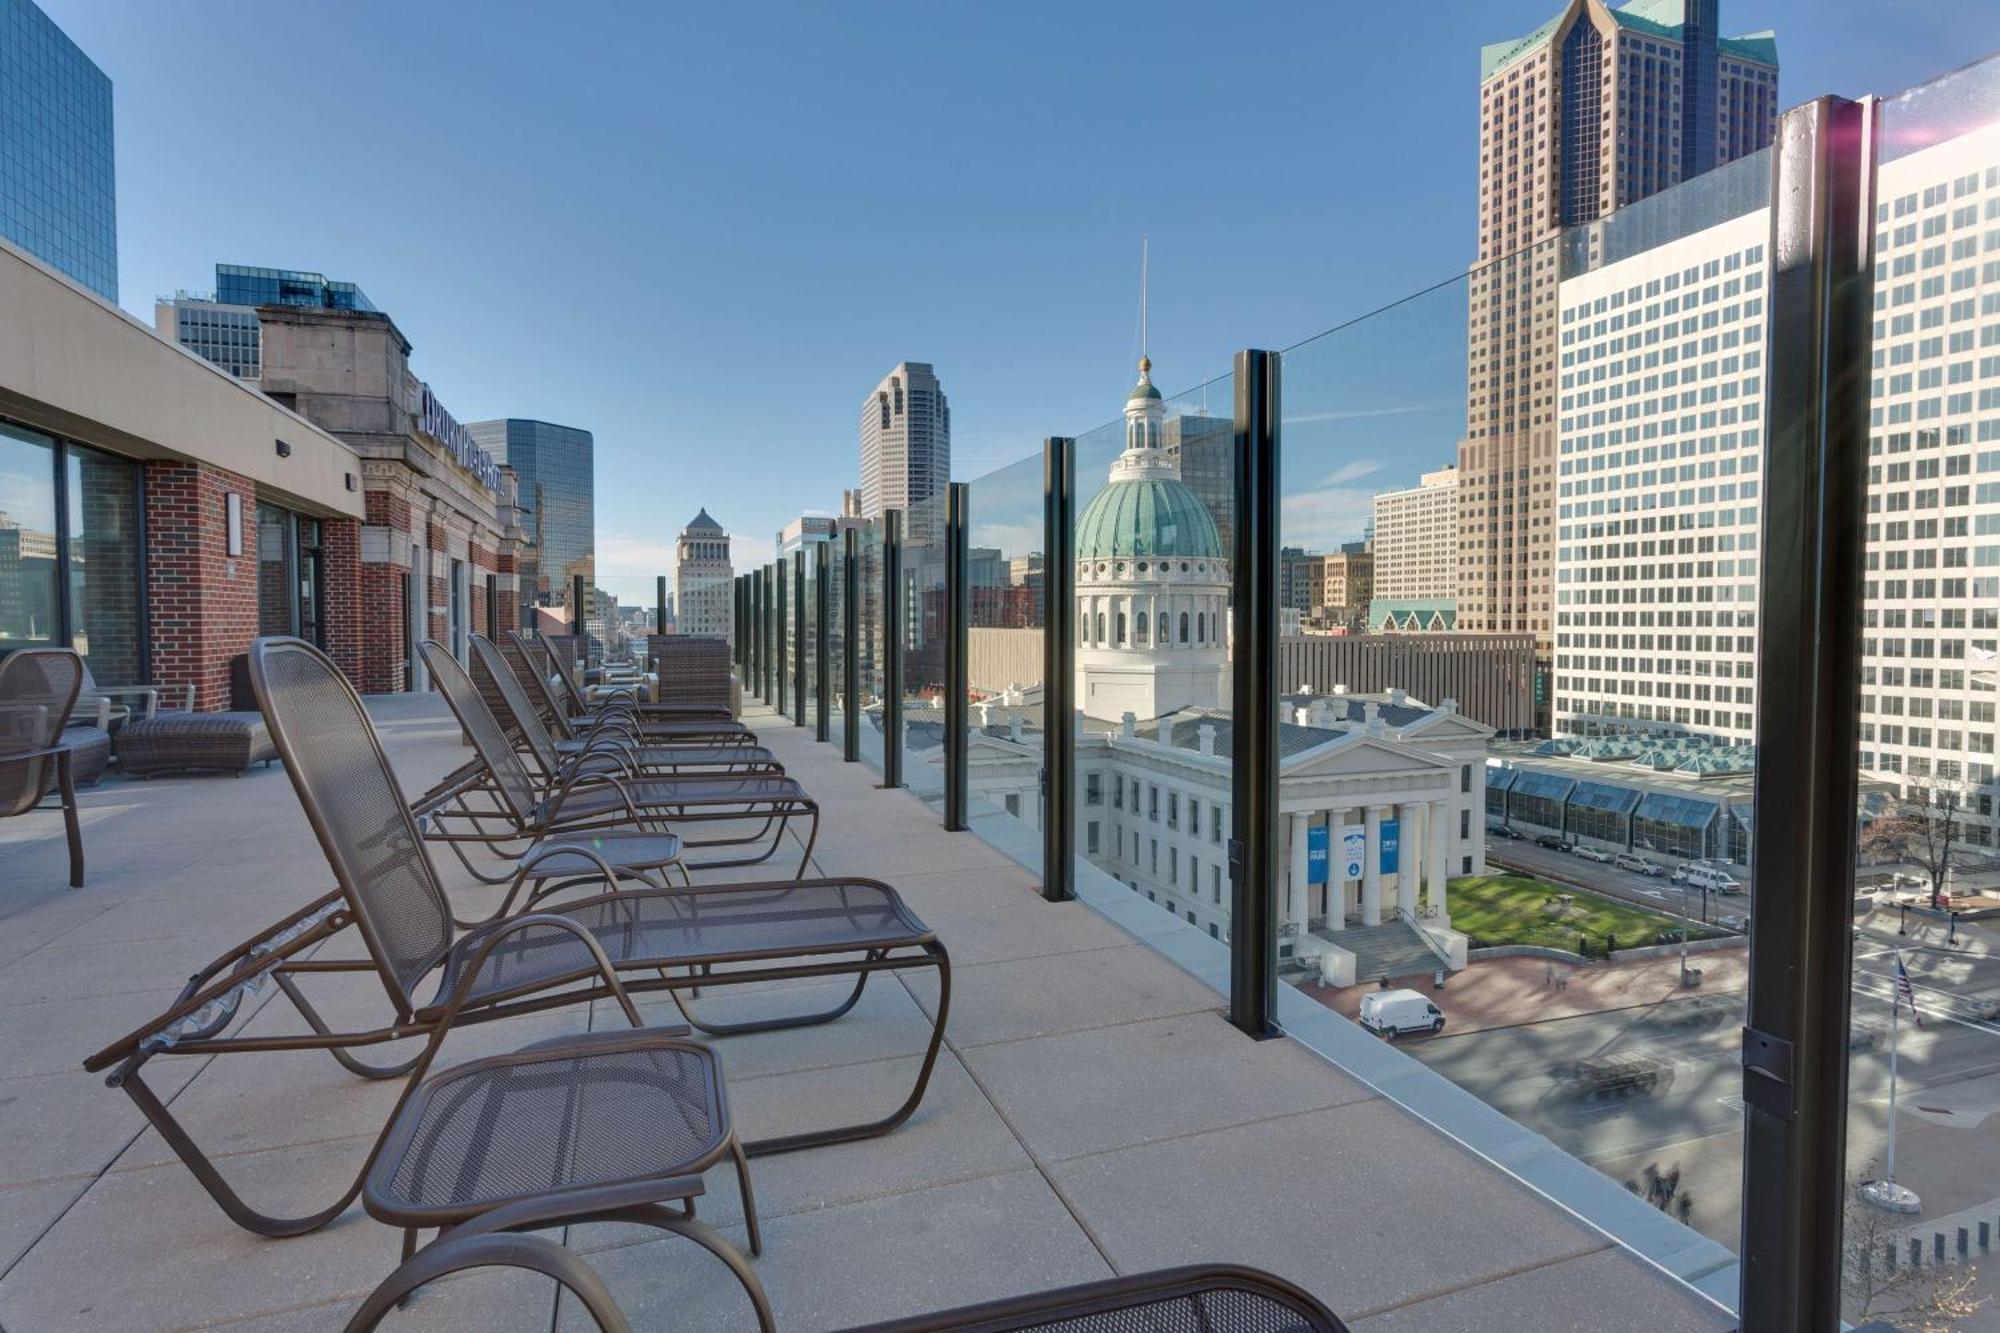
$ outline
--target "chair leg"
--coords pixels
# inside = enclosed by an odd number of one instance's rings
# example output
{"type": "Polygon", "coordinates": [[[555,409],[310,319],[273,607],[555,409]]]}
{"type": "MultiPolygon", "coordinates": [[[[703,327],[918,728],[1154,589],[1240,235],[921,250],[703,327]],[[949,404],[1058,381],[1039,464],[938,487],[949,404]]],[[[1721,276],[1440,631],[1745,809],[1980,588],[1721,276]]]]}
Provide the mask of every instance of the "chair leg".
{"type": "Polygon", "coordinates": [[[762,1256],[761,1231],[757,1216],[752,1185],[746,1156],[739,1137],[732,1134],[730,1148],[738,1176],[750,1252],[754,1256],[762,1256]]]}
{"type": "Polygon", "coordinates": [[[85,872],[84,854],[72,768],[72,754],[67,748],[57,755],[57,772],[65,823],[70,864],[70,888],[77,889],[83,888],[85,872]]]}

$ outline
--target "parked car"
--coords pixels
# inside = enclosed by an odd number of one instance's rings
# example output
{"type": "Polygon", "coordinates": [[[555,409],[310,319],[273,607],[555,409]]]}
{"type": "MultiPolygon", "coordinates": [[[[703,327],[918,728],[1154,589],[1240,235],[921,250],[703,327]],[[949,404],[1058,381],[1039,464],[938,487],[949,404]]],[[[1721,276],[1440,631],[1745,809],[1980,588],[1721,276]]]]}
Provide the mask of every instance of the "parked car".
{"type": "Polygon", "coordinates": [[[1505,825],[1489,823],[1486,827],[1488,836],[1505,840],[1520,840],[1523,835],[1519,832],[1505,825]]]}
{"type": "Polygon", "coordinates": [[[1742,892],[1741,883],[1724,871],[1711,865],[1692,863],[1677,868],[1673,878],[1677,882],[1684,883],[1690,887],[1704,889],[1717,894],[1734,895],[1742,892]]]}
{"type": "Polygon", "coordinates": [[[1578,843],[1570,848],[1572,854],[1582,859],[1605,864],[1611,863],[1613,859],[1612,853],[1596,847],[1578,843]]]}
{"type": "Polygon", "coordinates": [[[1569,851],[1570,845],[1562,836],[1555,834],[1544,834],[1537,836],[1534,840],[1535,845],[1542,848],[1558,851],[1569,851]]]}
{"type": "Polygon", "coordinates": [[[1646,858],[1632,853],[1620,853],[1612,858],[1612,863],[1618,868],[1647,877],[1658,877],[1664,873],[1662,867],[1646,858]]]}
{"type": "Polygon", "coordinates": [[[1746,914],[1734,913],[1721,914],[1716,917],[1715,923],[1719,928],[1732,933],[1746,933],[1749,927],[1749,918],[1746,914]]]}
{"type": "Polygon", "coordinates": [[[1406,988],[1368,993],[1361,1001],[1359,1018],[1362,1027],[1389,1040],[1407,1032],[1440,1032],[1446,1023],[1441,1010],[1418,991],[1406,988]]]}
{"type": "Polygon", "coordinates": [[[1557,1071],[1559,1077],[1575,1095],[1599,1097],[1638,1092],[1650,1093],[1671,1086],[1674,1078],[1674,1068],[1671,1061],[1643,1052],[1634,1051],[1614,1053],[1582,1060],[1565,1070],[1557,1071]]]}

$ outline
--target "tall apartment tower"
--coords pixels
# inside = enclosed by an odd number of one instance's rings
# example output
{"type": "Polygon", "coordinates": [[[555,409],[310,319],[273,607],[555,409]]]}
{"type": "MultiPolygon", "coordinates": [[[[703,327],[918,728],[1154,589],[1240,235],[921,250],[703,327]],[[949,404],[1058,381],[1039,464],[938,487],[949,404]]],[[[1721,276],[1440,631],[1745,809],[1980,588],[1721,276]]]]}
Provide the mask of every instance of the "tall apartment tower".
{"type": "Polygon", "coordinates": [[[112,82],[32,0],[0,0],[0,236],[115,304],[118,298],[112,82]]]}
{"type": "Polygon", "coordinates": [[[1377,494],[1374,498],[1374,598],[1435,605],[1442,611],[1456,607],[1459,545],[1459,472],[1455,465],[1422,474],[1417,487],[1377,494]]]}
{"type": "Polygon", "coordinates": [[[733,568],[731,563],[729,534],[702,508],[682,531],[677,541],[676,598],[677,633],[730,640],[733,628],[733,568]]]}
{"type": "Polygon", "coordinates": [[[595,587],[594,540],[594,436],[587,430],[531,419],[498,419],[469,423],[466,428],[474,441],[517,472],[521,506],[539,552],[534,587],[525,591],[531,605],[567,606],[577,575],[583,576],[587,587],[595,587]]]}
{"type": "Polygon", "coordinates": [[[1599,0],[1571,0],[1560,13],[1529,35],[1482,49],[1478,250],[1468,292],[1468,435],[1460,447],[1459,629],[1488,632],[1534,632],[1542,661],[1550,657],[1556,483],[1559,239],[1565,227],[1585,223],[1770,143],[1777,113],[1777,55],[1773,34],[1719,38],[1717,0],[1637,0],[1615,9],[1599,0]]]}
{"type": "Polygon", "coordinates": [[[861,406],[859,427],[862,515],[873,520],[892,508],[906,511],[907,535],[918,542],[928,539],[931,516],[923,503],[942,493],[950,478],[950,420],[948,403],[930,363],[901,362],[872,391],[861,406]]]}

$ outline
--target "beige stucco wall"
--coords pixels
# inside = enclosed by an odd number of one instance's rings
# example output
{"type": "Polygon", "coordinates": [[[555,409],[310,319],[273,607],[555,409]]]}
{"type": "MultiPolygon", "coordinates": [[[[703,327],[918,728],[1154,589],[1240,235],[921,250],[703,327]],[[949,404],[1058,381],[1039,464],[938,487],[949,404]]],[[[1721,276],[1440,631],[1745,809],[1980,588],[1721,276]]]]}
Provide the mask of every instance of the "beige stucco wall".
{"type": "Polygon", "coordinates": [[[1043,674],[1043,633],[1040,629],[970,627],[968,631],[968,685],[975,690],[991,693],[1001,691],[1011,685],[1031,686],[1041,684],[1043,674]]]}
{"type": "Polygon", "coordinates": [[[346,445],[152,331],[144,324],[0,240],[0,416],[137,458],[192,458],[249,477],[310,514],[359,518],[365,514],[358,456],[346,445]],[[290,457],[277,456],[278,439],[291,446],[290,457]]]}

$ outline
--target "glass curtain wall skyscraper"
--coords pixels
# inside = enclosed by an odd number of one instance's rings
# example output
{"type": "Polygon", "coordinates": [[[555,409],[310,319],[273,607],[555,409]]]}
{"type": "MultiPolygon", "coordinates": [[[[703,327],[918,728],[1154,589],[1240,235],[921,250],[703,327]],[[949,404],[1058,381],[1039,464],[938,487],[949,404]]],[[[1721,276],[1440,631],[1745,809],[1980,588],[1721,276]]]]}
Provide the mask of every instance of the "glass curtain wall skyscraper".
{"type": "Polygon", "coordinates": [[[30,0],[0,0],[0,235],[113,303],[118,300],[112,81],[30,0]]]}
{"type": "Polygon", "coordinates": [[[507,418],[470,423],[467,428],[475,442],[517,473],[521,506],[526,512],[526,523],[538,549],[536,584],[526,599],[539,606],[568,606],[575,576],[582,575],[588,587],[595,587],[594,539],[594,441],[591,431],[537,420],[507,418]]]}

